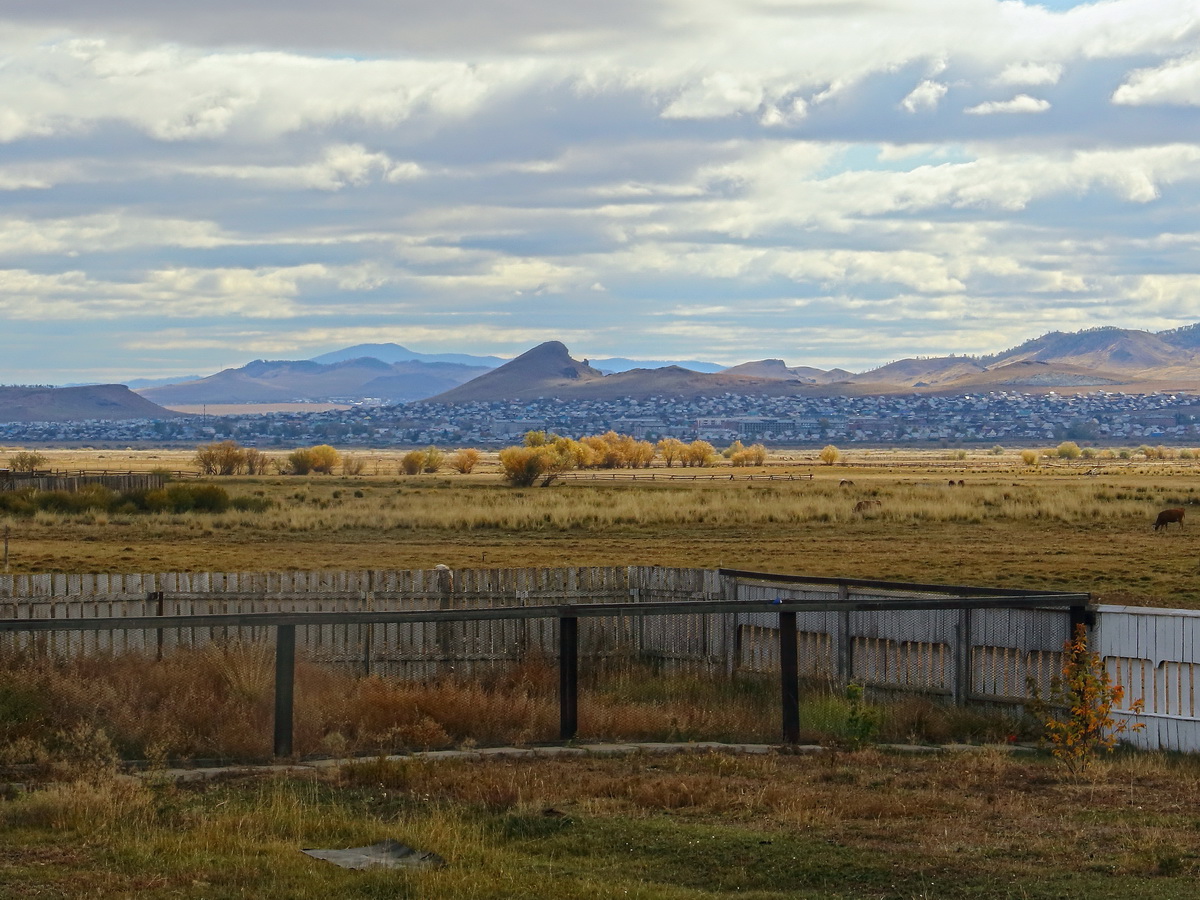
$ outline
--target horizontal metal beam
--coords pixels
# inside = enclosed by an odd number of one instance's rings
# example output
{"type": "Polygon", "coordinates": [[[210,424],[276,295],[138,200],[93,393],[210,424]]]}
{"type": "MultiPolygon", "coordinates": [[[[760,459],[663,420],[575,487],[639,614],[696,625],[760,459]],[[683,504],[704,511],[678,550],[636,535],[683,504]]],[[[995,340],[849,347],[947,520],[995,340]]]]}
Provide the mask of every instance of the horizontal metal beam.
{"type": "Polygon", "coordinates": [[[246,627],[288,625],[306,626],[499,620],[576,617],[647,616],[701,614],[960,609],[967,608],[1059,608],[1088,605],[1088,594],[1051,593],[1010,596],[966,596],[931,598],[831,601],[681,601],[637,603],[557,604],[543,606],[375,611],[341,611],[298,613],[243,613],[62,619],[54,618],[0,619],[0,632],[129,630],[201,627],[246,627]]]}
{"type": "Polygon", "coordinates": [[[902,582],[816,576],[779,574],[720,568],[716,571],[723,576],[744,580],[776,584],[807,584],[827,586],[841,586],[888,590],[937,593],[958,596],[1022,596],[1041,597],[1061,593],[1066,597],[1089,596],[1071,592],[1048,592],[1035,590],[902,582]]]}

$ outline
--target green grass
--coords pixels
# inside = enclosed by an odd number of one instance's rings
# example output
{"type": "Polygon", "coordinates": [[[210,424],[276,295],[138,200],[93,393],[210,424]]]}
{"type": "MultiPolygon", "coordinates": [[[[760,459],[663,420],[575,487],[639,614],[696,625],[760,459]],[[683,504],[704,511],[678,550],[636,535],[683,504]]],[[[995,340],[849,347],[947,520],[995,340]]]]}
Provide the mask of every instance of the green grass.
{"type": "Polygon", "coordinates": [[[811,757],[735,757],[718,754],[608,759],[457,762],[371,761],[322,776],[254,778],[187,786],[148,779],[136,782],[100,775],[0,802],[0,895],[5,897],[272,898],[618,898],[925,898],[1165,898],[1193,896],[1200,860],[1195,850],[1197,762],[1158,756],[1122,757],[1098,765],[1087,780],[1070,779],[1048,758],[1018,759],[993,751],[918,759],[866,751],[811,757]],[[386,838],[437,853],[448,862],[442,869],[349,871],[303,855],[301,848],[362,846],[386,838]]]}

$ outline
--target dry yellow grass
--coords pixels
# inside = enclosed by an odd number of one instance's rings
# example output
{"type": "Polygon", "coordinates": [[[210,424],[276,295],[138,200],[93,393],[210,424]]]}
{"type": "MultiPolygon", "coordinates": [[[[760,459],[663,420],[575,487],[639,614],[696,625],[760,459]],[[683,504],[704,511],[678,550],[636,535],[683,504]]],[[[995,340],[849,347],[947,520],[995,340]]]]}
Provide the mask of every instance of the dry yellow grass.
{"type": "MultiPolygon", "coordinates": [[[[232,494],[259,496],[274,503],[266,512],[215,515],[52,515],[8,519],[12,572],[247,571],[287,569],[498,567],[628,564],[741,568],[815,575],[1093,591],[1100,600],[1170,606],[1200,606],[1193,522],[1157,534],[1150,527],[1159,508],[1192,505],[1200,485],[1195,459],[1107,460],[1023,467],[1016,455],[972,451],[961,459],[953,451],[849,451],[839,466],[821,466],[813,451],[776,454],[765,469],[737,469],[738,480],[663,482],[662,476],[694,473],[656,468],[656,481],[565,481],[548,488],[513,489],[501,484],[492,454],[474,474],[396,475],[400,452],[368,455],[365,476],[214,478],[232,494]],[[746,481],[744,474],[813,474],[797,481],[746,481]],[[855,513],[859,500],[878,500],[878,506],[855,513]]],[[[61,468],[139,470],[184,468],[193,451],[52,451],[52,465],[61,468]]]]}

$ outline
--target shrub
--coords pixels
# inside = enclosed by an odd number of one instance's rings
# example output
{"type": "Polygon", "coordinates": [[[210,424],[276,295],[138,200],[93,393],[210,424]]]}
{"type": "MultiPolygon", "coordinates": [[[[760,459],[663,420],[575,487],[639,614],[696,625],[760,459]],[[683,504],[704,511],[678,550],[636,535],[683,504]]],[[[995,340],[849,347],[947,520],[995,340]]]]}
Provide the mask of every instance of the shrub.
{"type": "Polygon", "coordinates": [[[358,476],[362,474],[365,468],[365,460],[352,455],[344,455],[341,462],[343,475],[350,476],[358,476]]]}
{"type": "Polygon", "coordinates": [[[474,469],[478,463],[482,455],[479,450],[471,448],[464,448],[451,455],[449,459],[449,464],[451,469],[461,474],[470,474],[474,469]]]}
{"type": "Polygon", "coordinates": [[[731,464],[738,467],[753,466],[760,466],[764,464],[767,453],[765,447],[760,444],[755,444],[750,447],[739,450],[730,457],[731,464]]]}
{"type": "Polygon", "coordinates": [[[254,512],[262,512],[268,509],[272,505],[271,501],[263,497],[245,496],[240,496],[232,499],[231,504],[232,508],[239,511],[254,512]]]}
{"type": "MultiPolygon", "coordinates": [[[[1123,686],[1114,685],[1098,653],[1089,650],[1086,625],[1078,624],[1072,637],[1063,644],[1064,661],[1060,679],[1055,679],[1048,702],[1041,698],[1035,685],[1031,684],[1031,711],[1044,722],[1046,736],[1051,745],[1051,753],[1074,775],[1092,764],[1101,751],[1111,752],[1123,732],[1144,728],[1140,723],[1131,725],[1125,719],[1114,719],[1112,712],[1125,696],[1123,686]]],[[[1143,701],[1139,700],[1130,705],[1132,713],[1142,712],[1143,701]]]]}
{"type": "Polygon", "coordinates": [[[166,492],[170,510],[175,513],[198,512],[219,513],[228,510],[231,504],[228,493],[220,486],[204,484],[174,484],[167,487],[166,492]]]}
{"type": "Polygon", "coordinates": [[[556,437],[553,443],[536,447],[514,446],[501,450],[499,456],[504,479],[514,486],[527,487],[539,481],[542,487],[549,486],[558,475],[574,467],[575,463],[571,441],[556,437]]]}
{"type": "Polygon", "coordinates": [[[841,451],[833,445],[827,445],[817,454],[825,465],[833,465],[838,462],[841,457],[841,451]]]}
{"type": "Polygon", "coordinates": [[[436,473],[444,463],[445,459],[444,453],[439,449],[431,445],[424,452],[424,458],[422,466],[422,471],[429,474],[436,473]]]}
{"type": "Polygon", "coordinates": [[[1058,458],[1070,460],[1078,459],[1081,455],[1081,449],[1074,441],[1064,441],[1058,445],[1055,452],[1058,458]]]}
{"type": "Polygon", "coordinates": [[[405,454],[401,459],[399,465],[399,469],[402,474],[411,475],[415,475],[421,472],[424,466],[425,456],[425,452],[421,450],[412,450],[405,454]]]}
{"type": "Polygon", "coordinates": [[[743,444],[740,440],[736,440],[722,451],[721,455],[725,458],[731,460],[745,449],[743,444]]]}
{"type": "Polygon", "coordinates": [[[1021,451],[1020,457],[1024,465],[1028,467],[1036,467],[1038,464],[1040,459],[1040,455],[1038,451],[1030,449],[1026,449],[1021,451]]]}
{"type": "Polygon", "coordinates": [[[22,451],[14,454],[7,461],[8,468],[15,472],[24,472],[31,473],[46,465],[47,457],[39,453],[30,451],[22,451]]]}
{"type": "Polygon", "coordinates": [[[547,455],[541,451],[541,447],[513,446],[500,450],[499,459],[504,480],[515,487],[528,487],[533,485],[546,470],[548,465],[547,455]]]}
{"type": "Polygon", "coordinates": [[[239,474],[246,469],[246,451],[233,441],[228,440],[204,445],[197,449],[194,461],[203,475],[234,475],[239,474]]]}
{"type": "Polygon", "coordinates": [[[314,446],[310,450],[312,465],[312,471],[321,474],[332,474],[333,470],[340,462],[340,455],[336,449],[329,445],[323,444],[314,446]]]}
{"type": "Polygon", "coordinates": [[[311,450],[304,448],[298,448],[290,453],[287,458],[286,469],[288,473],[296,475],[306,475],[313,471],[314,466],[314,462],[311,450]]]}
{"type": "Polygon", "coordinates": [[[44,511],[67,514],[109,509],[116,495],[111,491],[99,485],[89,485],[79,492],[57,491],[44,491],[33,494],[32,499],[36,508],[44,511]]]}
{"type": "Polygon", "coordinates": [[[266,454],[255,448],[246,448],[244,451],[246,473],[252,475],[264,475],[269,472],[272,464],[271,458],[266,454]]]}

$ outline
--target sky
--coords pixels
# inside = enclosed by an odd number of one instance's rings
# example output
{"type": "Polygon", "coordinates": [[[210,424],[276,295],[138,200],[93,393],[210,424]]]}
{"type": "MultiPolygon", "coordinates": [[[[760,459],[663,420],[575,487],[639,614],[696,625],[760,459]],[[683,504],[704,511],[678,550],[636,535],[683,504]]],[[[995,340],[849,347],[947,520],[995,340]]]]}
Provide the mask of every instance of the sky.
{"type": "Polygon", "coordinates": [[[544,0],[251,0],[5,0],[0,18],[0,384],[64,383],[207,374],[256,359],[303,359],[358,343],[396,342],[416,351],[516,355],[546,340],[562,340],[576,358],[702,359],[731,364],[760,359],[859,372],[902,357],[995,353],[1047,332],[1111,326],[1159,331],[1200,322],[1200,13],[1196,0],[1106,0],[1088,3],[978,0],[611,0],[583,5],[544,0]]]}

